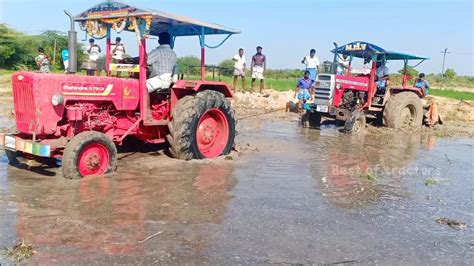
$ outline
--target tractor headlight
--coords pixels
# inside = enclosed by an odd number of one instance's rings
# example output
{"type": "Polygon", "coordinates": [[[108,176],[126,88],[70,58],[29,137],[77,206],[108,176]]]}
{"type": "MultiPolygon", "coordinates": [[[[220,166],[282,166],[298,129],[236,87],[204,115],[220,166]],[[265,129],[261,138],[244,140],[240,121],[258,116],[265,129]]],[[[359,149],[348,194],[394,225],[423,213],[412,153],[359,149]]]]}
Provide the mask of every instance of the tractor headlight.
{"type": "Polygon", "coordinates": [[[336,86],[336,89],[339,90],[343,87],[342,86],[339,82],[336,86]]]}
{"type": "Polygon", "coordinates": [[[51,101],[54,106],[56,106],[60,105],[64,103],[64,98],[62,94],[58,93],[52,96],[52,100],[51,101]]]}

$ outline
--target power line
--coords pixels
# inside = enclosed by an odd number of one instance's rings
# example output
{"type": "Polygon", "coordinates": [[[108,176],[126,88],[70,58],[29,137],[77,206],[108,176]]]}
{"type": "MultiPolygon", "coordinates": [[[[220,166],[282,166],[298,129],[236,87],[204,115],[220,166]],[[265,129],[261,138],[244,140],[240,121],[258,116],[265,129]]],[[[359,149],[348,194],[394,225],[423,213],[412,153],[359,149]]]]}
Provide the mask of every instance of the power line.
{"type": "Polygon", "coordinates": [[[452,52],[448,52],[448,48],[445,48],[443,52],[442,50],[441,53],[443,53],[443,57],[442,70],[441,74],[444,75],[444,71],[445,65],[446,54],[450,53],[452,52]]]}

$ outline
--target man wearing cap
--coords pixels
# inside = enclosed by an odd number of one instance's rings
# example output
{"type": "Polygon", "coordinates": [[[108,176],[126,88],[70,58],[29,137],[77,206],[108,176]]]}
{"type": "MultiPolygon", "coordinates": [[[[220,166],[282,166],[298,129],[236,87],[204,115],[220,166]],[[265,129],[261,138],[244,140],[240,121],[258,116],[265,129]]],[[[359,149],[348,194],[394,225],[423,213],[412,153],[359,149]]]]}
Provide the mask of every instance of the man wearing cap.
{"type": "Polygon", "coordinates": [[[310,50],[310,55],[303,58],[302,63],[306,65],[306,69],[305,70],[309,72],[309,78],[314,82],[316,79],[317,74],[319,71],[319,67],[320,63],[319,58],[315,56],[316,52],[315,48],[310,50]]]}
{"type": "Polygon", "coordinates": [[[265,55],[262,54],[262,48],[263,47],[259,46],[255,49],[257,49],[257,53],[252,57],[251,68],[252,75],[252,79],[251,83],[252,91],[254,91],[255,83],[256,79],[260,79],[260,94],[263,94],[264,86],[264,73],[266,69],[266,59],[265,55]]]}

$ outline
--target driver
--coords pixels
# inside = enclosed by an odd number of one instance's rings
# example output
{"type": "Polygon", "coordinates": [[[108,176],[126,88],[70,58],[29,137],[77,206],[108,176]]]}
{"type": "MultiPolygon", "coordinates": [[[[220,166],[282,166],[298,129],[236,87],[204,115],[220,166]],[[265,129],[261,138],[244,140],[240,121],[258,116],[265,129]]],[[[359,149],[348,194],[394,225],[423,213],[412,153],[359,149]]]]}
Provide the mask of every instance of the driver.
{"type": "Polygon", "coordinates": [[[167,32],[163,32],[159,34],[159,40],[158,42],[160,45],[149,53],[147,63],[153,67],[150,77],[147,81],[147,88],[149,93],[153,92],[157,90],[166,89],[170,88],[173,81],[173,76],[177,63],[177,55],[173,50],[170,45],[171,41],[171,35],[167,32]]]}
{"type": "Polygon", "coordinates": [[[377,62],[376,65],[376,75],[375,79],[377,87],[377,94],[384,94],[387,86],[387,82],[389,79],[389,68],[384,65],[382,65],[382,62],[377,62]]]}

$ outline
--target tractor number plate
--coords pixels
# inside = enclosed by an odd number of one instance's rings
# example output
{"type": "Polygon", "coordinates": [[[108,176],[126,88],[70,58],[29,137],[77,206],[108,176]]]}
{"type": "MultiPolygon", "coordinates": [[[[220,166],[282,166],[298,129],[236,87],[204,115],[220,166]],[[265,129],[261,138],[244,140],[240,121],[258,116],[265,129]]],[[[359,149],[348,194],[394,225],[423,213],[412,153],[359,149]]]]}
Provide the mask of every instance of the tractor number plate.
{"type": "Polygon", "coordinates": [[[5,135],[5,146],[6,148],[15,150],[16,148],[16,141],[15,137],[11,136],[5,135]]]}
{"type": "Polygon", "coordinates": [[[316,111],[321,112],[328,112],[328,106],[324,105],[317,105],[316,107],[316,111]]]}

